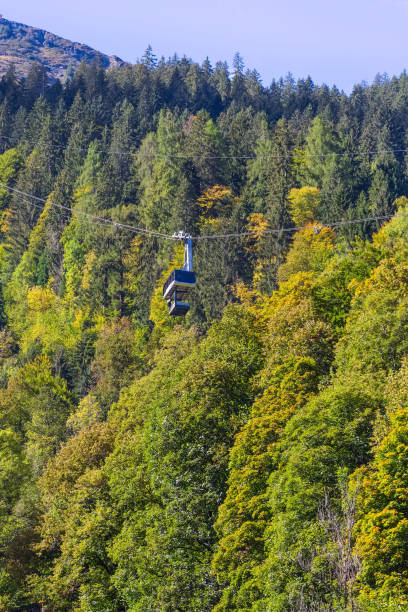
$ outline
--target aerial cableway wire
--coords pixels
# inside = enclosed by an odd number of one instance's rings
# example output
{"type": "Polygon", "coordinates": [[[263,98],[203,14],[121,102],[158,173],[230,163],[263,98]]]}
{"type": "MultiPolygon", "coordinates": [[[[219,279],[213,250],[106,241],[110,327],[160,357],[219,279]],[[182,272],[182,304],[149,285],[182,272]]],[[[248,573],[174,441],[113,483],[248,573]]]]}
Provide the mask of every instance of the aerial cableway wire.
{"type": "Polygon", "coordinates": [[[117,222],[105,217],[101,217],[81,210],[53,202],[33,195],[0,182],[0,186],[11,192],[15,193],[25,198],[31,199],[58,208],[71,214],[76,214],[81,215],[95,222],[112,225],[116,228],[121,228],[130,230],[136,233],[149,235],[153,237],[161,238],[174,239],[174,237],[169,235],[154,231],[117,222]]]}
{"type": "MultiPolygon", "coordinates": [[[[127,224],[104,217],[99,216],[74,208],[53,202],[33,195],[0,182],[0,187],[23,197],[25,202],[38,208],[43,209],[36,202],[49,205],[64,211],[64,216],[75,214],[80,215],[90,220],[90,222],[106,226],[111,225],[116,229],[123,229],[147,236],[160,239],[177,240],[181,240],[177,234],[172,235],[127,224]]],[[[274,228],[253,231],[219,234],[214,234],[191,236],[192,240],[208,240],[257,237],[261,235],[281,235],[284,233],[292,233],[312,227],[317,231],[325,227],[333,228],[362,223],[366,223],[378,221],[384,221],[396,217],[403,217],[408,216],[408,213],[392,213],[385,215],[342,220],[332,222],[311,224],[304,226],[298,226],[274,228]]]]}
{"type": "MultiPolygon", "coordinates": [[[[118,224],[109,219],[106,219],[110,223],[98,221],[93,218],[92,223],[94,224],[106,227],[108,225],[116,225],[118,224]]],[[[44,210],[44,206],[31,201],[28,199],[24,198],[23,201],[27,205],[35,207],[42,211],[44,210]]],[[[64,221],[69,222],[72,216],[68,210],[71,211],[68,207],[66,212],[62,211],[60,217],[64,221]]],[[[1,188],[1,183],[0,186],[1,188]]]]}
{"type": "MultiPolygon", "coordinates": [[[[318,158],[347,157],[354,158],[362,156],[379,155],[395,153],[408,153],[408,148],[391,148],[390,149],[341,152],[320,153],[313,154],[307,153],[302,150],[279,155],[275,154],[261,155],[226,155],[180,154],[162,153],[154,152],[145,154],[146,158],[178,159],[183,160],[193,159],[228,160],[240,159],[243,160],[269,159],[288,159],[297,157],[302,158],[318,158]]],[[[94,153],[106,153],[112,155],[135,157],[139,151],[129,152],[131,151],[121,151],[113,150],[109,149],[97,149],[94,153]]],[[[68,147],[68,145],[59,145],[51,143],[51,148],[64,149],[70,148],[70,150],[87,152],[89,149],[85,147],[68,147]]],[[[0,140],[14,140],[10,137],[0,136],[0,140]]],[[[42,143],[38,142],[28,143],[34,147],[42,143]]]]}

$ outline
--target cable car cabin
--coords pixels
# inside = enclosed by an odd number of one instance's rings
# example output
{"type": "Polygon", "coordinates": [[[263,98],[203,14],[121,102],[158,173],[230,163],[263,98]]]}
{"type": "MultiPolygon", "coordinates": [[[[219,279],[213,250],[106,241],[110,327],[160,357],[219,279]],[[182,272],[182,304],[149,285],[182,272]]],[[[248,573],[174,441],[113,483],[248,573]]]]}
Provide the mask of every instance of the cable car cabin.
{"type": "Polygon", "coordinates": [[[190,289],[194,287],[196,283],[195,274],[194,272],[181,269],[173,270],[163,286],[163,299],[169,299],[176,290],[180,292],[187,293],[190,289]]]}
{"type": "Polygon", "coordinates": [[[189,311],[190,307],[187,298],[190,291],[196,284],[196,279],[195,274],[192,270],[192,242],[191,237],[180,231],[175,237],[184,241],[185,254],[184,265],[183,269],[176,269],[171,272],[163,287],[163,299],[167,300],[170,315],[175,316],[184,316],[189,311]]]}
{"type": "Polygon", "coordinates": [[[170,274],[163,287],[163,299],[166,299],[169,307],[169,314],[173,316],[184,316],[188,312],[190,307],[189,304],[186,300],[190,291],[196,284],[196,278],[194,272],[182,269],[176,269],[170,274]]]}
{"type": "Polygon", "coordinates": [[[173,316],[184,316],[189,311],[190,307],[189,303],[185,301],[185,297],[186,293],[184,292],[180,292],[176,290],[173,295],[171,300],[170,298],[167,303],[169,308],[169,314],[173,316]]]}

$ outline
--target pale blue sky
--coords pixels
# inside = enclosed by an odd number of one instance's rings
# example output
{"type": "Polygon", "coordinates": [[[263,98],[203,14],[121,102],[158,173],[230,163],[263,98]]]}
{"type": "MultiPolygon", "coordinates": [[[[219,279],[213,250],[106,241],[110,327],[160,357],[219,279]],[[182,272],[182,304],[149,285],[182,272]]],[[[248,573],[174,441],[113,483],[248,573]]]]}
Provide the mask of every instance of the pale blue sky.
{"type": "Polygon", "coordinates": [[[314,82],[332,84],[349,91],[354,84],[363,80],[370,82],[377,73],[400,74],[408,64],[408,0],[209,0],[198,2],[182,0],[2,0],[0,10],[6,18],[48,30],[75,41],[83,42],[105,53],[117,55],[131,63],[141,56],[150,42],[157,56],[184,54],[201,63],[207,54],[213,63],[220,59],[230,63],[235,52],[239,51],[243,57],[247,68],[257,68],[265,85],[290,71],[297,77],[305,77],[310,74],[314,82]]]}

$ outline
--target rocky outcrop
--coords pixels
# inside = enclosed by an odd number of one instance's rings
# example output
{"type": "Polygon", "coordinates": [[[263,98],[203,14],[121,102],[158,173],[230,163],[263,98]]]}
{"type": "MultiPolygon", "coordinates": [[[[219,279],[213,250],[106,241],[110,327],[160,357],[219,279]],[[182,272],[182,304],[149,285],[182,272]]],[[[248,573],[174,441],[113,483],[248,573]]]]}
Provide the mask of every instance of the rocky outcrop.
{"type": "Polygon", "coordinates": [[[73,42],[41,29],[10,21],[0,15],[0,77],[4,75],[11,64],[14,64],[19,76],[26,76],[33,62],[38,62],[46,68],[50,81],[64,78],[68,70],[75,69],[81,61],[91,62],[96,57],[105,68],[121,65],[125,63],[117,56],[108,56],[93,49],[85,44],[73,42]]]}

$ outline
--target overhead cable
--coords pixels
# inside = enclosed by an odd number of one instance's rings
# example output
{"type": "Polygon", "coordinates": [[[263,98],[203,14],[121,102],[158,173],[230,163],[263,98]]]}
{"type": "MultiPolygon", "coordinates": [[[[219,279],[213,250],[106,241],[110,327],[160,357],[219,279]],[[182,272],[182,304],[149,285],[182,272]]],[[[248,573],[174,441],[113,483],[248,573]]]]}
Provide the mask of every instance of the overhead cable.
{"type": "MultiPolygon", "coordinates": [[[[161,153],[155,152],[146,154],[146,157],[169,159],[179,159],[184,160],[193,159],[230,160],[281,159],[285,159],[297,157],[308,158],[345,157],[354,158],[362,156],[378,155],[398,153],[408,153],[408,149],[407,148],[395,149],[371,150],[348,152],[334,152],[318,154],[311,154],[307,153],[302,150],[279,155],[274,154],[262,155],[214,155],[192,154],[181,154],[161,153]]],[[[135,157],[139,151],[129,152],[131,151],[121,151],[109,149],[97,149],[94,153],[106,153],[112,155],[135,157]]],[[[69,145],[58,145],[52,142],[50,147],[66,150],[69,145]]],[[[72,150],[82,151],[87,152],[89,149],[85,147],[68,147],[72,150]]],[[[0,136],[0,140],[14,140],[10,137],[0,136]]],[[[34,147],[42,143],[41,142],[30,143],[34,147]]]]}
{"type": "Polygon", "coordinates": [[[279,234],[296,232],[312,228],[319,231],[325,227],[335,228],[347,225],[372,222],[385,220],[396,217],[404,216],[408,216],[408,213],[393,213],[386,215],[369,217],[354,219],[344,220],[326,223],[309,224],[305,226],[294,226],[260,230],[249,232],[236,233],[205,235],[193,236],[192,240],[207,240],[224,238],[243,237],[254,237],[265,234],[279,234]]]}
{"type": "Polygon", "coordinates": [[[173,236],[150,230],[126,224],[121,223],[105,217],[101,217],[81,210],[56,203],[33,195],[12,187],[0,182],[0,186],[14,193],[16,193],[26,198],[30,198],[33,200],[41,202],[68,212],[72,214],[76,214],[81,215],[93,221],[100,222],[113,225],[116,228],[121,228],[130,230],[140,234],[146,234],[154,237],[171,239],[175,239],[173,236]]]}
{"type": "MultiPolygon", "coordinates": [[[[123,229],[131,231],[137,234],[141,234],[152,237],[171,240],[179,240],[180,238],[175,234],[172,235],[115,221],[109,218],[96,215],[75,208],[71,208],[33,195],[12,187],[0,182],[0,186],[11,192],[15,193],[23,197],[52,206],[64,211],[65,214],[77,214],[83,216],[93,222],[104,225],[111,225],[118,229],[123,229]]],[[[193,241],[237,238],[256,237],[260,235],[280,235],[284,233],[291,233],[296,232],[314,227],[312,223],[304,226],[296,226],[264,229],[253,231],[219,234],[212,234],[192,236],[193,241]]],[[[394,217],[401,217],[408,216],[408,213],[389,213],[391,214],[351,219],[341,220],[320,224],[316,224],[315,229],[319,231],[324,227],[329,227],[334,228],[348,225],[388,220],[394,217]]],[[[43,208],[33,202],[27,202],[35,207],[43,208]]]]}

